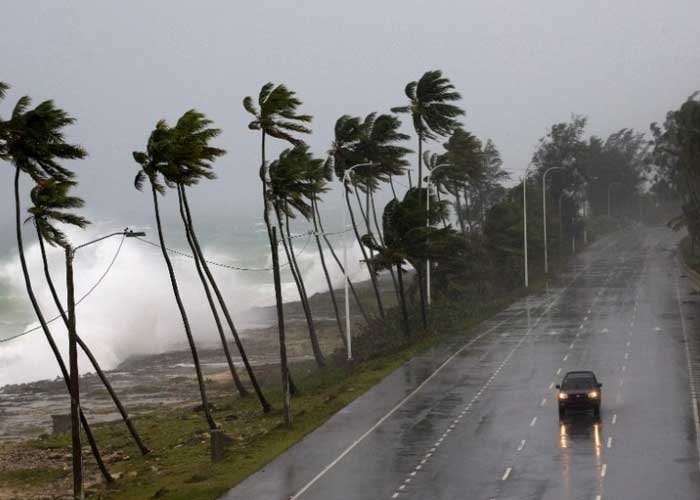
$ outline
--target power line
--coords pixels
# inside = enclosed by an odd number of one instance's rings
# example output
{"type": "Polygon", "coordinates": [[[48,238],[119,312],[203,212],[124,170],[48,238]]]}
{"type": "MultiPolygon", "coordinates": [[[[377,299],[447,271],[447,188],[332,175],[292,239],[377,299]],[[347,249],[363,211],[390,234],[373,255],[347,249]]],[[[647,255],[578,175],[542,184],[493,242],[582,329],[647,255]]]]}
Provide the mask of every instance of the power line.
{"type": "MultiPolygon", "coordinates": [[[[104,272],[87,292],[80,297],[75,304],[76,307],[82,302],[99,286],[110,271],[115,263],[123,245],[125,238],[125,234],[121,240],[115,253],[108,266],[104,272]]],[[[24,332],[10,337],[8,338],[0,339],[0,344],[23,336],[36,331],[43,327],[39,325],[24,332]]],[[[45,322],[47,325],[52,323],[63,316],[59,314],[45,322]]]]}

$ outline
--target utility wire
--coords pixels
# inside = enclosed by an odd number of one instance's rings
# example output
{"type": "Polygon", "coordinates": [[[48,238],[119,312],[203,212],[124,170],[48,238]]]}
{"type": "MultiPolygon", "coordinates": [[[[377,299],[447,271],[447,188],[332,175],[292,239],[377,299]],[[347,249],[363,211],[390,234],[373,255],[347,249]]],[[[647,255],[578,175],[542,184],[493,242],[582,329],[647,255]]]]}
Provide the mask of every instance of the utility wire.
{"type": "MultiPolygon", "coordinates": [[[[108,266],[104,272],[87,292],[84,294],[76,301],[75,306],[77,306],[82,302],[99,286],[110,271],[115,263],[124,243],[125,235],[123,235],[121,240],[115,253],[108,266]]],[[[39,325],[19,334],[17,334],[8,338],[0,339],[0,343],[7,342],[34,332],[41,329],[41,325],[39,325]]],[[[46,324],[50,324],[62,317],[63,315],[59,314],[46,321],[46,324]]]]}

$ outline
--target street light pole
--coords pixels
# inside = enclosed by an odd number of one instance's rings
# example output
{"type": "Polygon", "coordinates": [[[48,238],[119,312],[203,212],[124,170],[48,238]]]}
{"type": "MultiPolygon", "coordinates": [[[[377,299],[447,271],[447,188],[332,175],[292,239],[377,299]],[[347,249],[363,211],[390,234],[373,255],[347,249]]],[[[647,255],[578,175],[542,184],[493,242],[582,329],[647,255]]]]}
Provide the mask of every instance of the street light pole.
{"type": "MultiPolygon", "coordinates": [[[[347,356],[347,360],[352,360],[351,333],[350,308],[349,304],[348,281],[347,242],[347,236],[344,233],[343,257],[344,285],[345,328],[346,332],[347,356]]],[[[346,169],[343,175],[343,191],[341,191],[342,221],[342,228],[343,234],[347,229],[346,215],[347,209],[345,206],[345,194],[344,190],[347,189],[347,184],[350,180],[350,174],[355,168],[374,165],[371,163],[360,163],[346,169]]]]}
{"type": "MultiPolygon", "coordinates": [[[[442,167],[449,166],[450,164],[445,163],[437,165],[432,169],[427,172],[426,179],[426,184],[427,188],[426,193],[426,227],[429,227],[430,223],[429,209],[430,207],[430,198],[431,176],[434,171],[442,167]]],[[[427,303],[429,307],[431,304],[431,285],[430,279],[431,273],[430,260],[429,256],[426,260],[426,289],[427,303]]]]}
{"type": "Polygon", "coordinates": [[[70,408],[71,412],[71,428],[73,481],[74,497],[80,499],[84,498],[83,483],[83,468],[81,448],[80,421],[80,401],[79,370],[77,350],[77,330],[76,323],[74,281],[73,263],[76,251],[113,236],[122,235],[126,237],[134,237],[145,236],[144,232],[133,232],[127,228],[120,232],[115,232],[74,247],[69,244],[64,245],[66,272],[67,302],[67,324],[69,343],[69,380],[71,400],[70,408]]]}
{"type": "Polygon", "coordinates": [[[524,276],[525,288],[529,287],[528,259],[527,234],[527,216],[526,193],[526,189],[527,179],[531,165],[530,163],[526,169],[524,175],[522,179],[523,189],[523,236],[524,258],[524,276]]]}
{"type": "Polygon", "coordinates": [[[544,271],[545,275],[548,274],[548,252],[547,229],[546,206],[546,176],[550,171],[559,169],[563,169],[563,167],[551,167],[545,171],[542,177],[542,195],[543,217],[544,250],[544,271]]]}

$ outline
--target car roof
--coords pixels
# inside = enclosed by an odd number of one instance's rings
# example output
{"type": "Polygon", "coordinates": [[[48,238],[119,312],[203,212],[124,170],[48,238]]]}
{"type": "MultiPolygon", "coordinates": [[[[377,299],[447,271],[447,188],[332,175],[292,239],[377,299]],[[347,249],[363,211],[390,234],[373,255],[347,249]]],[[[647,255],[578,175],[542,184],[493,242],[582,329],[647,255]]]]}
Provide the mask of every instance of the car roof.
{"type": "Polygon", "coordinates": [[[596,378],[594,373],[591,371],[569,371],[571,372],[567,372],[564,378],[596,378]]]}

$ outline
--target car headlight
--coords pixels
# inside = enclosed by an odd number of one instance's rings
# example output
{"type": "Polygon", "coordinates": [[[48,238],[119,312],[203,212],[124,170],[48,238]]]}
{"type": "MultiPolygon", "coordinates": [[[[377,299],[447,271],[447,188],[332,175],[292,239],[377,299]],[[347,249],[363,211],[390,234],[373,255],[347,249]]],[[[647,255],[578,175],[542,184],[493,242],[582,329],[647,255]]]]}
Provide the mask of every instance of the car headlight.
{"type": "Polygon", "coordinates": [[[560,392],[558,398],[559,396],[559,399],[563,400],[568,398],[568,395],[566,393],[562,392],[560,392]]]}
{"type": "Polygon", "coordinates": [[[593,399],[598,398],[598,392],[596,391],[592,391],[588,393],[588,397],[593,399]]]}

